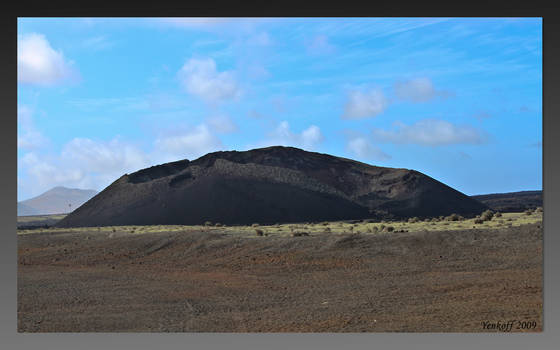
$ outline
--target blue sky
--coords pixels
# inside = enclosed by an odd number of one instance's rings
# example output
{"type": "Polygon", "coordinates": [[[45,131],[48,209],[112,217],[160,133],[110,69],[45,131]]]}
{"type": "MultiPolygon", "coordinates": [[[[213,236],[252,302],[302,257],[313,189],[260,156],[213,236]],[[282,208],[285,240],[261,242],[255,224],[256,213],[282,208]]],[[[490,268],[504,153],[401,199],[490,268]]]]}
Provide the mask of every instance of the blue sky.
{"type": "Polygon", "coordinates": [[[416,169],[469,195],[537,189],[542,189],[542,19],[536,18],[117,18],[19,18],[18,29],[18,201],[30,198],[56,186],[101,190],[122,175],[153,165],[180,159],[193,159],[216,150],[242,150],[273,145],[284,145],[351,158],[374,165],[416,169]]]}

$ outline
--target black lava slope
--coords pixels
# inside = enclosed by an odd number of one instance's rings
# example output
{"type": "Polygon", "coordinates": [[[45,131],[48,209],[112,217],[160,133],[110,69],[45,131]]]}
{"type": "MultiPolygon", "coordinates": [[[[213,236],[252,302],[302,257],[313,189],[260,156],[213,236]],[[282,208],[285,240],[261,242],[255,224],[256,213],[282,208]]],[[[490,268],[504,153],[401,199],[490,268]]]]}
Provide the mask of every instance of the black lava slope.
{"type": "Polygon", "coordinates": [[[373,166],[352,160],[290,147],[275,146],[241,152],[235,151],[210,153],[193,161],[183,160],[152,167],[124,175],[86,203],[58,223],[59,227],[174,224],[201,224],[207,221],[229,224],[300,222],[372,218],[432,217],[454,213],[471,216],[486,210],[487,206],[417,171],[373,166]]]}
{"type": "Polygon", "coordinates": [[[480,195],[471,196],[472,198],[477,200],[488,206],[493,210],[507,212],[521,212],[530,209],[543,206],[543,194],[541,189],[536,191],[526,191],[503,193],[480,195]]]}

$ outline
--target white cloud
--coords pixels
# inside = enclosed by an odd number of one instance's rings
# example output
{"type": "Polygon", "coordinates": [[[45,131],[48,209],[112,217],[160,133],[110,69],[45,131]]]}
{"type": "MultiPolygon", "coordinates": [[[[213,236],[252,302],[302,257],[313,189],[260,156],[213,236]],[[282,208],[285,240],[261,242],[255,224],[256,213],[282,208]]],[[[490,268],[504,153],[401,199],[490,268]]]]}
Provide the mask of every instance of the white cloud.
{"type": "Polygon", "coordinates": [[[73,77],[76,74],[70,63],[66,61],[62,52],[54,50],[43,34],[33,33],[18,37],[17,63],[18,65],[18,82],[46,86],[54,84],[73,77]]]}
{"type": "Polygon", "coordinates": [[[139,148],[121,141],[116,138],[108,142],[97,142],[87,138],[75,138],[68,143],[64,147],[61,154],[61,158],[69,161],[80,166],[84,171],[95,173],[122,173],[130,171],[136,171],[149,164],[149,159],[139,148]]]}
{"type": "Polygon", "coordinates": [[[130,173],[146,167],[151,164],[149,157],[139,148],[116,139],[106,142],[95,141],[87,138],[76,138],[64,145],[61,153],[55,156],[41,155],[35,152],[26,153],[23,157],[18,160],[18,170],[25,174],[20,177],[22,182],[17,184],[32,194],[38,194],[58,185],[76,188],[92,189],[101,190],[126,173],[130,173]]]}
{"type": "Polygon", "coordinates": [[[200,98],[207,102],[218,102],[231,99],[238,99],[241,95],[241,90],[234,77],[233,72],[228,71],[222,72],[218,72],[216,68],[216,64],[214,60],[210,58],[206,59],[198,59],[192,58],[184,64],[178,74],[181,83],[183,87],[187,92],[200,98]]]}
{"type": "Polygon", "coordinates": [[[257,80],[265,79],[270,77],[271,73],[263,66],[257,63],[250,65],[247,69],[247,75],[250,79],[257,80]]]}
{"type": "Polygon", "coordinates": [[[91,50],[96,51],[103,50],[114,46],[114,43],[105,36],[95,36],[84,40],[82,43],[83,47],[91,50]]]}
{"type": "Polygon", "coordinates": [[[62,162],[54,160],[47,160],[41,159],[35,152],[28,152],[20,160],[21,167],[24,169],[28,176],[31,176],[29,183],[34,188],[40,188],[44,191],[49,189],[57,185],[63,184],[66,186],[74,186],[83,180],[84,174],[80,169],[76,168],[61,167],[62,162]]]}
{"type": "Polygon", "coordinates": [[[479,144],[486,141],[486,136],[484,132],[467,125],[459,126],[443,120],[429,119],[425,119],[411,125],[407,125],[396,121],[394,130],[390,130],[374,129],[373,134],[376,141],[381,142],[400,144],[414,144],[430,146],[439,146],[455,144],[479,144]]]}
{"type": "Polygon", "coordinates": [[[397,97],[402,100],[416,103],[427,102],[439,96],[440,97],[446,98],[452,95],[450,92],[442,90],[436,90],[431,80],[428,78],[423,77],[395,83],[395,92],[397,97]]]}
{"type": "Polygon", "coordinates": [[[126,173],[131,173],[150,166],[187,158],[192,160],[210,152],[222,149],[222,143],[204,123],[188,130],[181,130],[169,135],[162,135],[156,139],[150,152],[146,152],[136,145],[116,138],[109,141],[97,141],[87,138],[75,138],[65,144],[59,154],[46,154],[45,152],[31,151],[18,158],[18,187],[25,190],[28,195],[37,195],[55,186],[64,186],[77,188],[101,190],[126,173]]]}
{"type": "Polygon", "coordinates": [[[230,133],[238,131],[237,125],[233,121],[230,116],[226,115],[218,115],[208,119],[208,125],[214,130],[219,133],[230,133]]]}
{"type": "Polygon", "coordinates": [[[373,117],[383,112],[388,106],[388,101],[380,89],[373,89],[368,92],[363,92],[356,90],[349,92],[348,98],[343,115],[342,117],[346,119],[360,119],[369,117],[373,117]]]}
{"type": "Polygon", "coordinates": [[[217,151],[223,148],[221,141],[214,135],[211,132],[207,125],[201,124],[189,130],[175,133],[171,135],[163,135],[156,139],[155,144],[155,153],[159,158],[167,161],[183,159],[187,158],[191,160],[210,152],[217,151]]]}
{"type": "Polygon", "coordinates": [[[282,121],[270,134],[269,132],[267,139],[258,143],[256,147],[264,147],[280,145],[285,146],[291,146],[311,150],[316,148],[324,139],[319,127],[315,125],[311,125],[300,133],[295,133],[291,130],[288,121],[282,121]]]}
{"type": "Polygon", "coordinates": [[[362,137],[355,137],[350,139],[347,143],[346,147],[347,151],[351,153],[354,156],[361,159],[376,160],[386,160],[392,157],[381,150],[381,149],[371,144],[366,138],[362,137]]]}
{"type": "Polygon", "coordinates": [[[32,110],[26,106],[18,106],[18,130],[17,139],[18,143],[17,145],[18,149],[32,150],[44,146],[48,143],[48,139],[43,136],[42,133],[37,130],[34,124],[32,117],[32,110]]]}
{"type": "Polygon", "coordinates": [[[310,127],[304,130],[301,134],[301,141],[304,146],[308,148],[312,148],[323,140],[323,137],[319,127],[314,125],[311,125],[310,127]]]}

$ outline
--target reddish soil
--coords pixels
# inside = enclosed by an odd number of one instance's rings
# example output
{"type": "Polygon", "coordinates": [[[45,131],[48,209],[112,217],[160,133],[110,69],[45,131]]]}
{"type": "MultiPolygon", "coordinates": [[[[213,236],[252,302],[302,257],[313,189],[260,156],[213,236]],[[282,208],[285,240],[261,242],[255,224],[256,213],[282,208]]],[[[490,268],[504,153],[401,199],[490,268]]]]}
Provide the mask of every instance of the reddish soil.
{"type": "MultiPolygon", "coordinates": [[[[376,235],[321,235],[306,237],[265,237],[245,238],[213,232],[158,233],[134,235],[119,232],[110,235],[96,232],[74,233],[40,233],[18,235],[18,331],[23,332],[497,332],[483,328],[482,322],[535,321],[536,327],[528,331],[542,331],[542,227],[536,224],[506,229],[403,233],[376,235]]],[[[515,322],[512,332],[527,331],[518,329],[515,322]]]]}

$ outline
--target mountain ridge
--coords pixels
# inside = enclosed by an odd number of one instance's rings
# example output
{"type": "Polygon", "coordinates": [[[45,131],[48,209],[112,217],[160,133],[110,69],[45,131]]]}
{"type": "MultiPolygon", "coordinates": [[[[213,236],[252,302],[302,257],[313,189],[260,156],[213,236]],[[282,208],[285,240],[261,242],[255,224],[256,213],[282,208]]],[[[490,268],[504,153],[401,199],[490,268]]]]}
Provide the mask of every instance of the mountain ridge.
{"type": "Polygon", "coordinates": [[[37,196],[18,202],[18,216],[37,215],[42,215],[63,214],[71,212],[96,195],[98,192],[94,190],[88,190],[72,188],[68,188],[63,186],[57,186],[37,196]]]}
{"type": "Polygon", "coordinates": [[[164,224],[201,224],[208,221],[232,224],[321,221],[332,220],[418,216],[423,217],[446,215],[453,213],[469,216],[475,215],[485,210],[487,206],[436,180],[415,170],[374,166],[353,160],[291,147],[274,146],[244,151],[228,151],[212,152],[192,161],[186,159],[147,168],[122,176],[85,204],[59,222],[61,226],[135,225],[164,224]]]}

